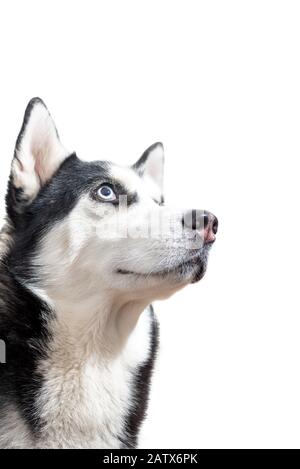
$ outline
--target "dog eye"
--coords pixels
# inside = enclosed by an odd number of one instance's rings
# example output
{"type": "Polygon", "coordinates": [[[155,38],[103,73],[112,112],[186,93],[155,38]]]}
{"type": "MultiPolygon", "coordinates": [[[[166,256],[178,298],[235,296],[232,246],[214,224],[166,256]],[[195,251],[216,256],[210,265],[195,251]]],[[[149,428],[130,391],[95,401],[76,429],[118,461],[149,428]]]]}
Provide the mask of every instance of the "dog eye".
{"type": "Polygon", "coordinates": [[[117,199],[116,195],[113,190],[109,185],[102,185],[97,191],[97,195],[104,201],[110,201],[108,202],[114,201],[117,199]]]}

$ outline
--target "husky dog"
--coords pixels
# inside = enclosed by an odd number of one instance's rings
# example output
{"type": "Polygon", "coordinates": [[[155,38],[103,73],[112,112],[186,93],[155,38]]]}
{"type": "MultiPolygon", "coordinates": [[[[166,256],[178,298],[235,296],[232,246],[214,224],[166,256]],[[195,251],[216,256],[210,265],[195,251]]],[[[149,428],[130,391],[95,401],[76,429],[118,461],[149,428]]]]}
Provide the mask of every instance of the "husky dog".
{"type": "Polygon", "coordinates": [[[152,370],[158,345],[158,326],[151,304],[154,300],[166,298],[188,284],[200,280],[205,272],[209,249],[214,241],[218,225],[217,219],[210,212],[194,210],[177,212],[165,207],[162,193],[164,156],[162,143],[151,145],[132,167],[124,167],[105,161],[84,162],[62,145],[52,118],[42,100],[35,97],[27,106],[22,127],[17,140],[6,197],[7,217],[0,239],[0,339],[6,346],[6,363],[0,364],[0,448],[136,448],[139,428],[145,416],[152,370]]]}

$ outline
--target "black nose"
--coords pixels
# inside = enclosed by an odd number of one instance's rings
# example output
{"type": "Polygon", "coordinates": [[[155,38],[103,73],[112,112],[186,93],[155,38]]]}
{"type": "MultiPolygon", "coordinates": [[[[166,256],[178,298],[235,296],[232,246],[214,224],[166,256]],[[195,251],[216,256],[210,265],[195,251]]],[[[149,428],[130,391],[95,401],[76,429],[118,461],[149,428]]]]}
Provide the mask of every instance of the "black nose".
{"type": "Polygon", "coordinates": [[[182,220],[182,224],[184,228],[200,231],[205,243],[210,243],[215,241],[215,236],[218,230],[218,219],[211,213],[206,211],[198,210],[190,210],[183,215],[182,220]]]}

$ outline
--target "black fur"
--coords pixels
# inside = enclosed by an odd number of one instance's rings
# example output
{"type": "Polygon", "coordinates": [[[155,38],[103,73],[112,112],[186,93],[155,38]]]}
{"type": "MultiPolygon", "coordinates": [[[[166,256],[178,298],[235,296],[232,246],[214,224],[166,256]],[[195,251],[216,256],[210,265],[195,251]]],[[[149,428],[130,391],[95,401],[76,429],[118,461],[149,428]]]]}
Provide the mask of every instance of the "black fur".
{"type": "Polygon", "coordinates": [[[0,338],[6,342],[6,363],[0,366],[0,422],[6,407],[12,404],[17,408],[31,429],[34,436],[38,433],[41,424],[36,405],[36,397],[42,385],[42,378],[37,371],[37,364],[47,353],[47,347],[51,337],[43,319],[52,314],[46,305],[22,286],[9,271],[6,261],[2,260],[0,267],[0,285],[1,291],[0,314],[0,338]]]}
{"type": "Polygon", "coordinates": [[[150,305],[151,313],[151,333],[150,356],[146,363],[138,368],[136,372],[133,387],[133,405],[130,412],[127,416],[125,430],[125,436],[120,438],[124,444],[124,448],[135,448],[137,444],[137,438],[140,427],[146,415],[148,404],[151,380],[159,343],[159,325],[154,313],[152,305],[150,305]]]}

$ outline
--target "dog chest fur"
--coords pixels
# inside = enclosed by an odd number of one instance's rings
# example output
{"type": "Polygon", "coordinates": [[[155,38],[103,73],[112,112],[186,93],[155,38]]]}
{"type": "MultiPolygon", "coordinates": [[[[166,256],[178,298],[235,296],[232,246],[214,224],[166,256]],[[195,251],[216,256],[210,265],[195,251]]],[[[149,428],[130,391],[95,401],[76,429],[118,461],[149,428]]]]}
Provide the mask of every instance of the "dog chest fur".
{"type": "Polygon", "coordinates": [[[146,362],[150,355],[151,321],[150,313],[147,309],[140,317],[134,330],[128,339],[126,345],[121,351],[117,351],[112,343],[94,343],[103,340],[103,337],[95,337],[92,330],[70,337],[68,328],[59,323],[55,325],[57,329],[49,358],[39,365],[44,377],[44,383],[38,402],[41,418],[45,425],[42,431],[42,446],[51,441],[54,447],[76,447],[113,448],[122,447],[126,437],[126,419],[133,408],[135,398],[133,389],[137,368],[146,362]]]}
{"type": "Polygon", "coordinates": [[[35,406],[41,426],[37,434],[33,433],[14,405],[8,406],[1,420],[0,447],[55,448],[119,448],[131,446],[132,436],[129,431],[128,420],[138,404],[135,388],[139,370],[147,363],[153,352],[151,345],[152,324],[153,318],[151,310],[146,309],[139,318],[135,328],[128,338],[125,346],[120,350],[97,334],[95,330],[96,324],[89,325],[89,330],[73,331],[69,326],[56,319],[52,326],[53,332],[47,358],[40,361],[38,368],[43,384],[37,397],[35,406]]]}

